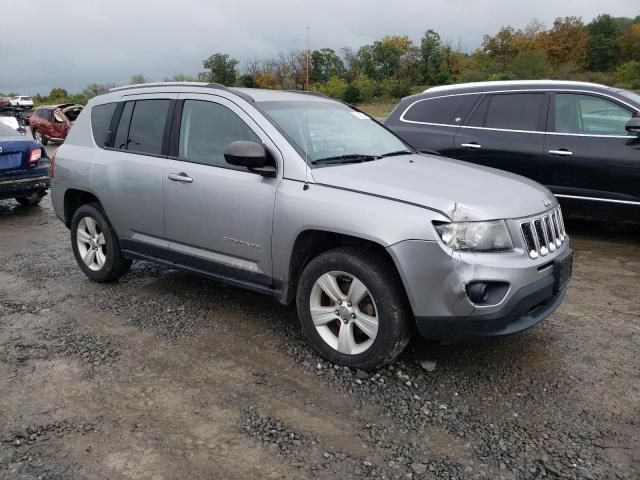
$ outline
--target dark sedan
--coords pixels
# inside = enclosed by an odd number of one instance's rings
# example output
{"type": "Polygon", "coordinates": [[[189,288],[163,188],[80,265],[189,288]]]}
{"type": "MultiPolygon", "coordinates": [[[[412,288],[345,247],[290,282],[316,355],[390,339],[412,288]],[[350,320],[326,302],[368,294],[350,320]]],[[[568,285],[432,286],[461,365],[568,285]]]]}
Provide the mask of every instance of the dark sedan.
{"type": "Polygon", "coordinates": [[[404,98],[385,122],[387,126],[416,148],[423,151],[436,151],[446,156],[517,173],[546,185],[560,200],[584,203],[595,211],[594,207],[605,205],[632,211],[633,221],[640,220],[640,96],[632,92],[591,83],[556,81],[507,81],[463,84],[431,88],[420,94],[404,98]]]}
{"type": "Polygon", "coordinates": [[[50,183],[50,170],[51,162],[41,144],[25,137],[9,127],[0,123],[0,200],[14,198],[20,204],[24,206],[30,206],[38,204],[45,195],[50,183]]]}

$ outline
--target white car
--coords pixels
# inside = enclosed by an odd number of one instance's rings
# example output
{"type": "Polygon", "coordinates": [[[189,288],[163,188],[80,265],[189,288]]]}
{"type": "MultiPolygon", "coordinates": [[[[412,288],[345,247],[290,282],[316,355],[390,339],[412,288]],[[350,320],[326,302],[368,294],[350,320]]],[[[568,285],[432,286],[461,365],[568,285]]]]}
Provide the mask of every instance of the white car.
{"type": "Polygon", "coordinates": [[[28,96],[17,96],[13,98],[12,98],[10,102],[11,106],[22,107],[33,107],[34,105],[32,98],[28,96]]]}

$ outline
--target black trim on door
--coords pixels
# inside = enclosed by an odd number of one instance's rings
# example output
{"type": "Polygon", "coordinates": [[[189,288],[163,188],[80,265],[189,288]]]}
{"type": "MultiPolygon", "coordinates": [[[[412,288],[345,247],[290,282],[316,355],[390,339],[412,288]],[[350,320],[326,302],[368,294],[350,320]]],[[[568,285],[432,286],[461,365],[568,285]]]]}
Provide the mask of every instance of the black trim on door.
{"type": "Polygon", "coordinates": [[[208,260],[198,257],[184,254],[176,251],[145,243],[131,240],[120,240],[121,252],[129,259],[142,260],[191,273],[274,297],[282,302],[285,284],[265,275],[208,260]]]}

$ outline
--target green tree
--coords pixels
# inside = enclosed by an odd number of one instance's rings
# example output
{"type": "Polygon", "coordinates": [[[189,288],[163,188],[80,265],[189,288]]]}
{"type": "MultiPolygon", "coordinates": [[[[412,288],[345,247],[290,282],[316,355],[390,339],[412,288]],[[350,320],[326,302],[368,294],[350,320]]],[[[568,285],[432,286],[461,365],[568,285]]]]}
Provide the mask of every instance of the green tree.
{"type": "Polygon", "coordinates": [[[365,74],[360,74],[353,80],[352,84],[360,91],[361,101],[367,101],[378,95],[380,90],[378,85],[375,81],[371,79],[365,74]]]}
{"type": "Polygon", "coordinates": [[[361,93],[359,89],[352,83],[350,83],[345,90],[343,97],[344,101],[350,104],[355,104],[361,102],[361,93]]]}
{"type": "Polygon", "coordinates": [[[186,74],[176,73],[178,74],[175,74],[171,77],[167,77],[163,80],[166,82],[193,82],[197,80],[194,76],[186,74]]]}
{"type": "Polygon", "coordinates": [[[412,44],[408,37],[392,36],[387,36],[380,40],[374,42],[371,49],[372,59],[375,65],[375,68],[381,78],[388,78],[396,76],[399,72],[401,68],[403,58],[411,48],[412,44]]]}
{"type": "Polygon", "coordinates": [[[215,53],[203,61],[203,67],[208,70],[209,77],[209,81],[228,86],[230,86],[234,84],[236,80],[236,67],[239,63],[236,59],[232,58],[227,54],[215,53]]]}
{"type": "Polygon", "coordinates": [[[631,61],[623,64],[619,66],[616,73],[619,84],[623,87],[631,89],[640,89],[640,61],[631,61]]]}
{"type": "Polygon", "coordinates": [[[375,63],[373,58],[372,47],[371,45],[365,45],[360,47],[356,53],[359,70],[362,73],[366,75],[370,78],[378,80],[379,78],[375,63]]]}
{"type": "Polygon", "coordinates": [[[521,52],[516,56],[511,65],[511,71],[520,79],[538,79],[547,78],[551,72],[551,68],[549,64],[547,54],[543,51],[535,50],[521,52]]]}
{"type": "Polygon", "coordinates": [[[143,74],[137,74],[130,77],[129,85],[143,84],[148,82],[147,81],[144,76],[143,74]]]}
{"type": "Polygon", "coordinates": [[[614,18],[609,15],[600,15],[593,20],[587,27],[591,35],[588,53],[588,65],[590,70],[595,71],[608,71],[614,69],[619,53],[619,45],[618,41],[623,32],[620,23],[614,18]]]}
{"type": "Polygon", "coordinates": [[[442,61],[442,44],[439,34],[433,30],[429,29],[424,34],[421,39],[420,48],[420,59],[419,68],[422,81],[427,84],[431,85],[440,84],[439,72],[442,61]]]}
{"type": "Polygon", "coordinates": [[[84,89],[82,93],[84,97],[88,100],[94,97],[108,92],[110,88],[112,88],[116,85],[112,84],[98,84],[94,83],[89,85],[84,89]]]}
{"type": "Polygon", "coordinates": [[[310,60],[310,81],[315,82],[327,82],[331,76],[340,76],[345,74],[345,67],[342,60],[333,49],[328,48],[324,48],[319,50],[315,50],[311,53],[310,60]]]}
{"type": "Polygon", "coordinates": [[[333,75],[325,84],[316,84],[312,85],[312,90],[320,91],[322,93],[328,96],[338,99],[343,99],[348,86],[347,82],[343,78],[333,75]]]}

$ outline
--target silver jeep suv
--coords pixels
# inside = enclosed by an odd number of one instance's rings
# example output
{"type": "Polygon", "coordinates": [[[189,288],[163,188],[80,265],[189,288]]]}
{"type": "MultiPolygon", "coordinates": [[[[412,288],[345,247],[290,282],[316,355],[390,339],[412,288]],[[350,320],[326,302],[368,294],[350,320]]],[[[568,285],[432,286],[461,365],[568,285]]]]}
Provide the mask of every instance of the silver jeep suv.
{"type": "Polygon", "coordinates": [[[296,302],[302,330],[311,344],[330,361],[356,368],[371,369],[390,361],[402,352],[415,330],[426,337],[449,342],[473,337],[510,334],[528,328],[551,314],[561,304],[571,273],[572,254],[557,201],[545,187],[519,176],[434,155],[421,154],[364,113],[342,103],[310,93],[227,88],[212,84],[164,83],[119,88],[91,100],[56,154],[52,195],[55,211],[70,229],[72,249],[83,272],[98,283],[116,280],[127,272],[133,260],[150,261],[271,295],[284,304],[296,302]]]}

